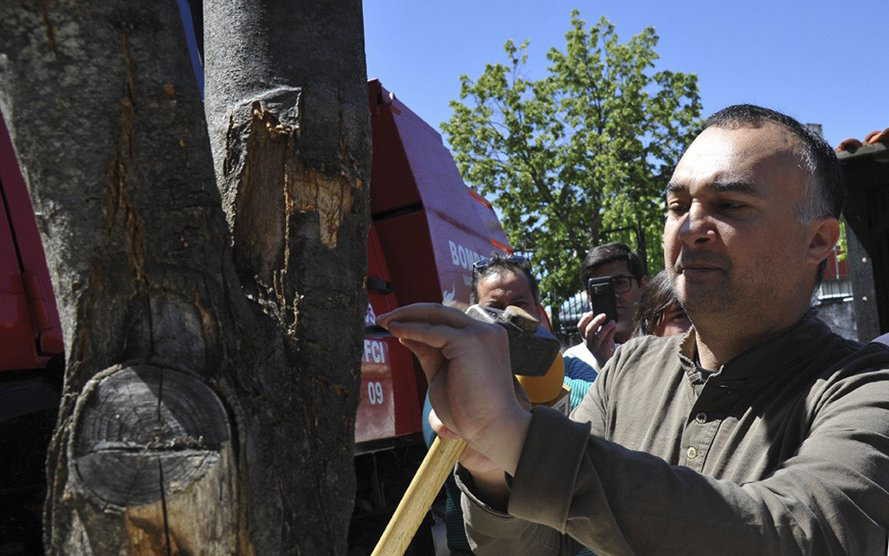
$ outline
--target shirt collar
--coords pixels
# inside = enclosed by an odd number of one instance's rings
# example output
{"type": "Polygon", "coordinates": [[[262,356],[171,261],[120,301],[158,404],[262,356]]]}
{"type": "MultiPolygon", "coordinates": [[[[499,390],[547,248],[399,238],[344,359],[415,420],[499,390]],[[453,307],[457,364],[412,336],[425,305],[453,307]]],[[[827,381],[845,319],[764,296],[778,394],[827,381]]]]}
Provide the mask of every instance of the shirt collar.
{"type": "MultiPolygon", "coordinates": [[[[727,362],[714,372],[712,376],[722,384],[729,384],[737,388],[754,388],[787,372],[792,372],[799,362],[810,359],[810,355],[830,332],[829,328],[815,316],[813,311],[808,311],[796,324],[743,352],[727,362]]],[[[693,327],[678,342],[678,355],[681,366],[692,383],[700,383],[708,378],[709,373],[696,364],[696,333],[693,327]]]]}

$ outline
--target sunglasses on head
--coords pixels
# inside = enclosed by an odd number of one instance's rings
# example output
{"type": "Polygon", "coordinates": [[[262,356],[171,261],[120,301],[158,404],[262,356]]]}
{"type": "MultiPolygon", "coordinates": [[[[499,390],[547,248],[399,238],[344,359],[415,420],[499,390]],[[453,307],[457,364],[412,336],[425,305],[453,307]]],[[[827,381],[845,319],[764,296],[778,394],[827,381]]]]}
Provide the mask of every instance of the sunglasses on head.
{"type": "Polygon", "coordinates": [[[478,273],[482,273],[494,264],[504,263],[513,264],[524,270],[529,271],[531,266],[529,260],[525,257],[518,255],[509,255],[511,256],[493,258],[487,257],[483,257],[474,262],[472,266],[473,272],[478,273]]]}

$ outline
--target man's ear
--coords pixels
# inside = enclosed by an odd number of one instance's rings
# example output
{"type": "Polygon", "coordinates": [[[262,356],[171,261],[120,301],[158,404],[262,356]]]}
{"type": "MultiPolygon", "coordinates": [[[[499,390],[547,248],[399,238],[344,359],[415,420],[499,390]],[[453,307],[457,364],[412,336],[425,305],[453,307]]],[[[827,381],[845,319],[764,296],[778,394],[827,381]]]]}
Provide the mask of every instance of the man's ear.
{"type": "Polygon", "coordinates": [[[644,288],[648,283],[649,282],[649,278],[647,275],[643,275],[638,281],[639,285],[640,288],[644,288]]]}
{"type": "Polygon", "coordinates": [[[817,219],[810,224],[815,228],[811,232],[811,237],[806,258],[807,262],[817,266],[822,261],[828,257],[836,244],[839,238],[840,229],[838,220],[833,217],[824,217],[826,218],[817,219]]]}

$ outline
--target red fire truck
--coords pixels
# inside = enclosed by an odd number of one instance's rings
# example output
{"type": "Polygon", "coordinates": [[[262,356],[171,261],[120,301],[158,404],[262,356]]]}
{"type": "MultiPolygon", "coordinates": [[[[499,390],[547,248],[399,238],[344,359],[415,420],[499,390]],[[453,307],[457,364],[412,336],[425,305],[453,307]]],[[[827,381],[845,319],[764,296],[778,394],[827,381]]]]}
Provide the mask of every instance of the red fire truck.
{"type": "MultiPolygon", "coordinates": [[[[419,301],[442,301],[458,305],[468,303],[472,263],[494,251],[511,251],[491,204],[463,184],[454,162],[438,133],[374,79],[368,87],[373,136],[373,156],[367,282],[369,298],[367,321],[398,306],[419,301]]],[[[39,545],[39,520],[43,488],[42,457],[49,439],[60,390],[63,349],[59,320],[33,209],[4,124],[0,122],[0,361],[0,444],[3,456],[0,465],[0,554],[39,545]]],[[[394,339],[365,339],[360,400],[356,422],[356,471],[359,481],[351,542],[358,548],[373,544],[425,451],[421,436],[421,408],[426,385],[409,352],[394,339]]]]}
{"type": "Polygon", "coordinates": [[[0,117],[0,455],[0,553],[40,553],[40,516],[44,484],[43,463],[46,449],[54,423],[60,396],[63,349],[61,330],[49,275],[28,192],[19,169],[5,124],[0,117]]]}

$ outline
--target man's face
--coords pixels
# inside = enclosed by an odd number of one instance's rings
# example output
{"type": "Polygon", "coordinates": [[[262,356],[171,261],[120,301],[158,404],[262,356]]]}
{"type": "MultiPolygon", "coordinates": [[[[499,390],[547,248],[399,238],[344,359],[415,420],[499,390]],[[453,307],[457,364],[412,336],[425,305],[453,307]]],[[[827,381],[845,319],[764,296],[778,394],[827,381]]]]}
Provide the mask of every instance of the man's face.
{"type": "Polygon", "coordinates": [[[534,317],[539,318],[538,307],[531,290],[529,281],[525,275],[507,270],[503,270],[488,275],[478,281],[476,291],[479,305],[492,308],[504,309],[511,304],[524,310],[534,317]]]}
{"type": "Polygon", "coordinates": [[[801,222],[797,212],[806,190],[808,175],[794,151],[798,140],[780,125],[767,123],[758,128],[723,129],[711,127],[702,132],[685,153],[676,168],[668,190],[664,242],[665,265],[671,276],[677,297],[699,329],[707,322],[729,328],[724,331],[749,330],[749,326],[769,326],[785,319],[788,309],[808,300],[815,269],[807,258],[811,227],[801,222]]]}
{"type": "Polygon", "coordinates": [[[630,271],[626,261],[614,261],[594,267],[588,275],[595,278],[608,276],[629,278],[630,286],[626,291],[621,292],[615,291],[617,314],[617,327],[615,335],[615,340],[620,343],[627,341],[631,337],[633,330],[633,322],[636,308],[641,297],[642,290],[641,286],[630,271]]]}

